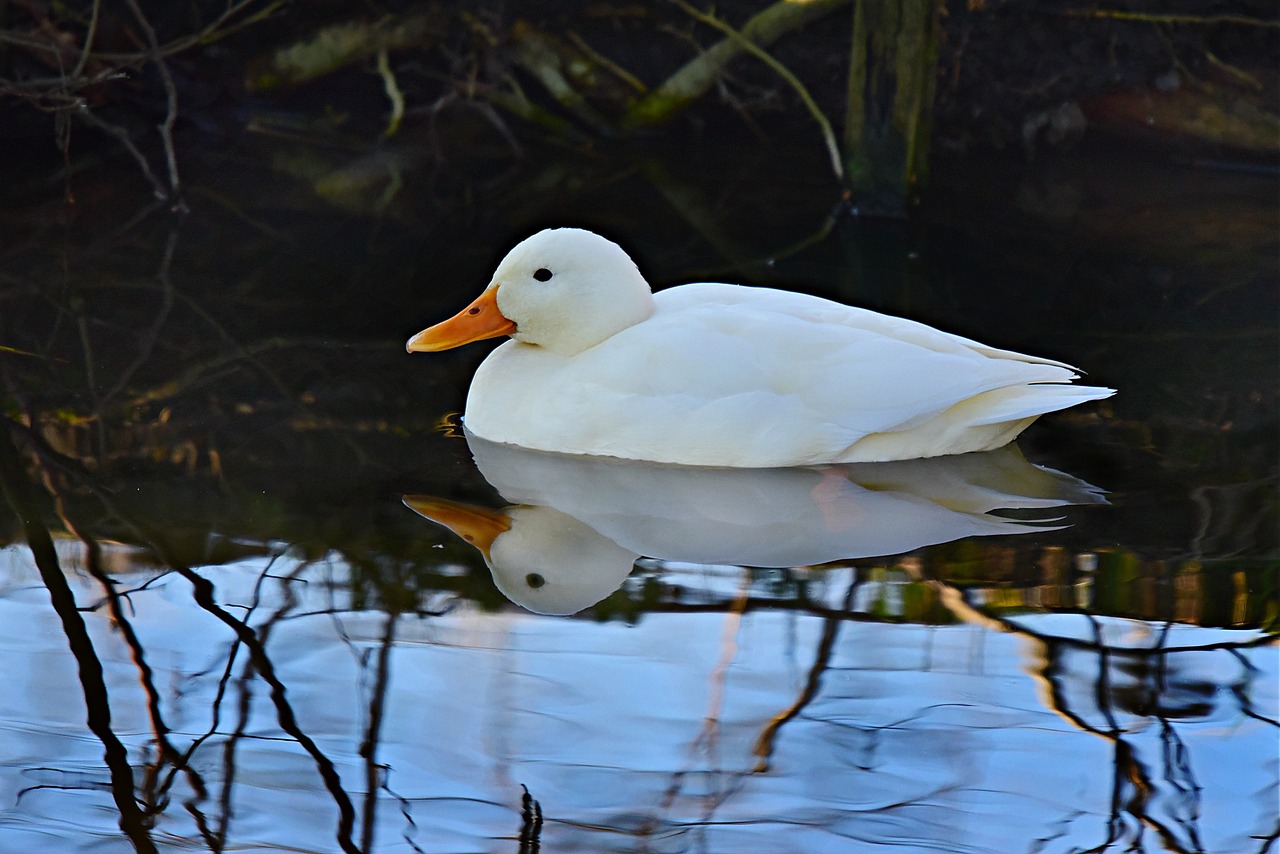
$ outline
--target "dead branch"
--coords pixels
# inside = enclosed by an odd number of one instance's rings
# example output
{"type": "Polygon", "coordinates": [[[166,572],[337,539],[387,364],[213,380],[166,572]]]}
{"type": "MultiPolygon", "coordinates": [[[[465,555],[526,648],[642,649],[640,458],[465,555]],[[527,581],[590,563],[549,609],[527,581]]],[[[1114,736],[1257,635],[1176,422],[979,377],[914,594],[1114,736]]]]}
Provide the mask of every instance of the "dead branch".
{"type": "Polygon", "coordinates": [[[352,64],[375,58],[381,53],[413,47],[429,42],[441,27],[438,11],[433,8],[424,12],[399,18],[387,18],[371,23],[343,23],[325,27],[301,40],[274,52],[266,69],[246,81],[251,89],[266,89],[306,82],[352,64]]]}
{"type": "Polygon", "coordinates": [[[187,208],[181,198],[181,190],[172,133],[176,121],[178,105],[176,87],[168,67],[161,55],[156,32],[143,13],[136,0],[125,0],[144,32],[151,50],[149,60],[156,66],[161,78],[166,97],[167,112],[164,121],[158,126],[168,167],[170,200],[173,204],[175,211],[186,212],[187,208]]]}
{"type": "Polygon", "coordinates": [[[99,117],[85,106],[81,106],[74,114],[78,119],[115,137],[137,163],[144,176],[151,184],[156,198],[162,200],[168,198],[168,193],[164,185],[156,176],[152,170],[146,158],[133,142],[129,134],[124,128],[107,122],[99,117]]]}
{"type": "Polygon", "coordinates": [[[100,16],[101,0],[94,0],[89,26],[87,30],[79,59],[71,77],[78,78],[82,75],[86,65],[91,55],[92,47],[96,34],[100,16]]]}
{"type": "Polygon", "coordinates": [[[732,42],[764,63],[795,90],[821,130],[834,173],[838,179],[843,179],[844,172],[839,148],[832,126],[804,85],[794,74],[757,44],[714,15],[701,12],[682,0],[671,0],[680,8],[694,18],[724,32],[732,42]]]}
{"type": "Polygon", "coordinates": [[[611,124],[587,103],[584,97],[565,76],[561,57],[550,37],[523,22],[518,22],[511,32],[515,43],[515,58],[519,65],[535,77],[560,105],[581,121],[602,136],[612,136],[614,131],[611,124]]]}
{"type": "Polygon", "coordinates": [[[572,30],[567,33],[569,39],[582,53],[607,70],[629,87],[642,94],[646,93],[648,89],[642,81],[615,62],[594,49],[580,34],[572,30]]]}
{"type": "Polygon", "coordinates": [[[790,32],[847,5],[851,0],[809,0],[805,2],[779,0],[751,18],[738,30],[741,40],[728,37],[688,62],[628,110],[622,123],[625,127],[636,128],[660,123],[669,119],[695,101],[711,87],[729,62],[747,49],[743,47],[744,40],[762,48],[768,46],[790,32]]]}

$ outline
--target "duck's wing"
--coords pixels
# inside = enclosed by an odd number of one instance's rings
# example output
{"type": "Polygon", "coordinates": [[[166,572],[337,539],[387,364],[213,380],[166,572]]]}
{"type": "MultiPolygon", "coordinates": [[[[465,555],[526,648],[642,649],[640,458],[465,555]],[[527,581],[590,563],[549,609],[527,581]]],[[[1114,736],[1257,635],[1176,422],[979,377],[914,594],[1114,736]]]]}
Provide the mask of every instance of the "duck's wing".
{"type": "Polygon", "coordinates": [[[949,333],[919,322],[804,294],[774,289],[712,283],[700,283],[671,288],[655,295],[658,305],[665,310],[678,310],[715,305],[738,307],[751,306],[777,316],[783,315],[816,323],[846,326],[913,344],[932,351],[953,353],[972,352],[992,359],[1004,359],[1064,368],[1078,375],[1083,372],[1067,363],[989,346],[957,334],[949,333]]]}

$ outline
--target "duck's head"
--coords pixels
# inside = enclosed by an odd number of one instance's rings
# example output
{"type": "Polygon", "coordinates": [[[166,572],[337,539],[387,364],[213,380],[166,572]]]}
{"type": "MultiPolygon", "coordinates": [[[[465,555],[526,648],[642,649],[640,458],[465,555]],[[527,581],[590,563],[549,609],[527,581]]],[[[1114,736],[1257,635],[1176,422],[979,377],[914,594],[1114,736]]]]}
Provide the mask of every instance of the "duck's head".
{"type": "Polygon", "coordinates": [[[651,289],[627,254],[616,244],[592,232],[576,228],[546,229],[517,244],[500,263],[489,286],[475,301],[453,317],[415,335],[406,343],[408,352],[445,350],[475,341],[503,335],[565,355],[576,354],[649,317],[654,310],[651,289]]]}

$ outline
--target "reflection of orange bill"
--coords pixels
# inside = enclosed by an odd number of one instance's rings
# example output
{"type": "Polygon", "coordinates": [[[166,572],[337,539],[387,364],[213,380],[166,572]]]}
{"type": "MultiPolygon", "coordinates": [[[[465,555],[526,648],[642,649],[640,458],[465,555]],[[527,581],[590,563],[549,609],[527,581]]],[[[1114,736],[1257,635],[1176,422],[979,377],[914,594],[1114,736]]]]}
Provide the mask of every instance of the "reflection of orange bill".
{"type": "Polygon", "coordinates": [[[409,495],[402,498],[404,504],[422,516],[447,528],[481,551],[487,559],[493,541],[501,534],[511,529],[510,517],[500,511],[427,496],[409,495]]]}

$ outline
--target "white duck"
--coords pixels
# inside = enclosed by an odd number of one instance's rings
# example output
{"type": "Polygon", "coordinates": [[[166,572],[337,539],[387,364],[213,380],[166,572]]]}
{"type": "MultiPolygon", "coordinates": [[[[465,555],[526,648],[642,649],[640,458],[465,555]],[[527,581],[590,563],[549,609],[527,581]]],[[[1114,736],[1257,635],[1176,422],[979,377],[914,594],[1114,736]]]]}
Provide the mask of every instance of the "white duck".
{"type": "Polygon", "coordinates": [[[490,337],[512,336],[483,362],[472,381],[463,418],[468,429],[482,439],[540,450],[704,466],[762,467],[897,460],[992,449],[1008,443],[1041,414],[1113,395],[1113,389],[1068,385],[1078,374],[1070,365],[989,347],[915,322],[800,294],[764,288],[705,283],[670,288],[655,294],[627,254],[615,243],[586,230],[566,228],[541,231],[516,245],[500,263],[487,290],[459,314],[417,334],[406,344],[409,352],[443,350],[490,337]]]}

